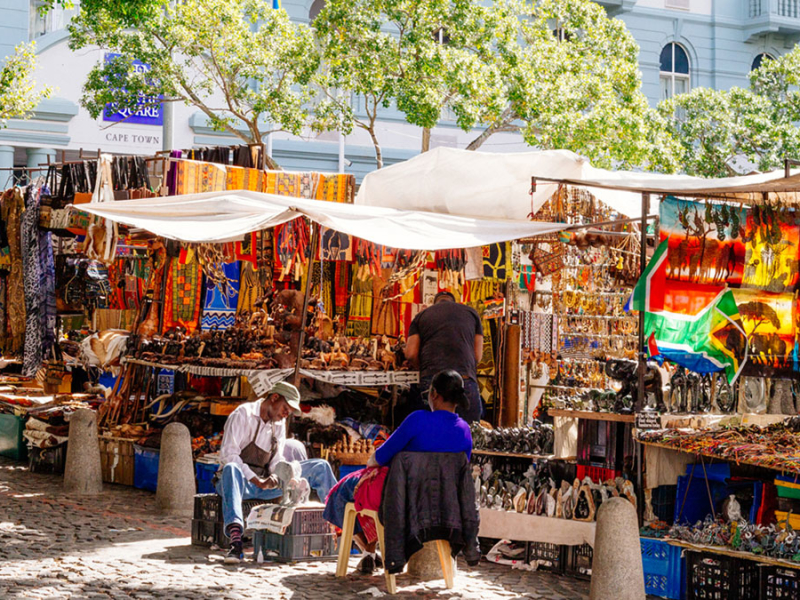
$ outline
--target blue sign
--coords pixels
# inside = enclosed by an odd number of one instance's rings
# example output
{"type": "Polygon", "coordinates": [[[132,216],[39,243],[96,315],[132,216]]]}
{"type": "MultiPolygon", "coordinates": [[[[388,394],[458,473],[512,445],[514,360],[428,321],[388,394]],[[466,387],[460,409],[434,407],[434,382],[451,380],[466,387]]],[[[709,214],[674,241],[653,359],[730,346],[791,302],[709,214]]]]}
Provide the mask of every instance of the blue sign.
{"type": "MultiPolygon", "coordinates": [[[[163,125],[163,105],[160,101],[164,96],[149,96],[141,95],[138,100],[138,104],[142,107],[134,113],[130,108],[117,109],[116,103],[111,103],[107,104],[103,114],[103,120],[111,122],[122,122],[135,124],[154,125],[159,126],[163,125]]],[[[140,73],[145,73],[150,70],[150,66],[137,60],[133,60],[133,68],[140,73]]],[[[121,55],[110,53],[105,56],[106,62],[110,62],[121,55]]]]}

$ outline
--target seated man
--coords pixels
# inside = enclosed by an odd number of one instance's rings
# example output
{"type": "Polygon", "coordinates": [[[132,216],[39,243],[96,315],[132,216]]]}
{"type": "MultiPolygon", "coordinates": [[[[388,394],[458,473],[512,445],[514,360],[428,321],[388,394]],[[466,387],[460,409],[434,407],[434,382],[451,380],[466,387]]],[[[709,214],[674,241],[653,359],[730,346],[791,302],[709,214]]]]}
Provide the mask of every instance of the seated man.
{"type": "MultiPolygon", "coordinates": [[[[286,437],[286,419],[291,413],[300,414],[300,394],[294,386],[285,382],[276,383],[265,398],[238,406],[228,417],[220,450],[221,467],[216,487],[218,493],[222,498],[223,515],[226,533],[232,545],[225,559],[225,563],[238,563],[242,558],[242,535],[244,524],[241,501],[249,499],[273,499],[282,496],[277,477],[271,473],[275,466],[283,460],[286,437]]],[[[328,463],[320,458],[300,462],[303,477],[323,501],[336,483],[336,479],[328,463]]]]}

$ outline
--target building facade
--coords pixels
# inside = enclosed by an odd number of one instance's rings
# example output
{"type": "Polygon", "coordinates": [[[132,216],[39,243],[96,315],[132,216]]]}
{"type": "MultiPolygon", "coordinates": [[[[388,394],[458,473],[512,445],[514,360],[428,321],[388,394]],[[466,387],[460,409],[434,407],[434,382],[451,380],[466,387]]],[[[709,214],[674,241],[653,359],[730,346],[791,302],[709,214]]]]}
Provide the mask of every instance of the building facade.
{"type": "MultiPolygon", "coordinates": [[[[643,90],[653,106],[664,97],[700,86],[721,89],[748,85],[748,72],[761,61],[787,53],[800,39],[800,0],[598,0],[610,15],[623,20],[639,44],[643,90]]],[[[0,57],[10,55],[18,43],[34,39],[38,58],[36,81],[54,87],[55,94],[41,103],[30,120],[10,120],[5,129],[0,129],[0,180],[7,185],[21,174],[10,169],[14,167],[38,167],[50,161],[77,158],[81,151],[150,155],[162,148],[162,130],[158,117],[138,123],[94,120],[79,106],[82,84],[92,65],[105,58],[100,50],[69,51],[65,27],[74,10],[57,9],[43,17],[37,12],[43,0],[0,0],[0,57]]],[[[273,134],[270,145],[274,159],[285,168],[293,170],[347,171],[359,178],[374,168],[374,153],[367,133],[357,131],[343,140],[337,132],[296,136],[273,134]]],[[[422,131],[406,123],[401,113],[388,110],[382,116],[378,133],[382,143],[385,165],[404,160],[420,152],[422,131]]],[[[214,131],[203,114],[192,107],[175,106],[174,143],[176,148],[238,144],[238,137],[214,131]]],[[[431,146],[465,147],[477,132],[464,132],[445,119],[432,133],[431,146]]],[[[309,22],[324,5],[324,0],[283,0],[282,5],[296,22],[309,22]]],[[[527,148],[517,135],[503,134],[490,137],[482,151],[513,151],[527,148]]]]}

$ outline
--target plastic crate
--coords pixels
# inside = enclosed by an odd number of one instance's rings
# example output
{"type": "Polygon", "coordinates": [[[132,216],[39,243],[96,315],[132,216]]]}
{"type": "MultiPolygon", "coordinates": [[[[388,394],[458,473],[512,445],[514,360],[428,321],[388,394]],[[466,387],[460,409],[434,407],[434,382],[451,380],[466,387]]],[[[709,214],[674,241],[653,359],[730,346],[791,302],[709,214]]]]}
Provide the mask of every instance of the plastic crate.
{"type": "MultiPolygon", "coordinates": [[[[194,519],[223,522],[222,502],[222,498],[215,493],[209,493],[207,494],[197,494],[194,498],[194,519]]],[[[256,500],[250,499],[242,501],[242,511],[245,522],[250,512],[255,506],[277,502],[277,500],[256,500]]]]}
{"type": "Polygon", "coordinates": [[[674,521],[675,513],[675,507],[677,492],[677,485],[662,485],[652,490],[651,501],[651,505],[656,518],[671,525],[674,521]]]}
{"type": "Polygon", "coordinates": [[[686,596],[687,600],[753,600],[759,598],[759,565],[755,562],[711,553],[686,551],[687,567],[687,591],[686,596]]]}
{"type": "Polygon", "coordinates": [[[361,469],[365,468],[365,465],[345,465],[343,464],[338,467],[339,472],[338,479],[342,479],[346,476],[352,473],[361,469]]]}
{"type": "Polygon", "coordinates": [[[672,546],[661,540],[640,538],[645,585],[646,594],[677,600],[682,600],[684,596],[685,559],[681,557],[682,551],[680,547],[672,546]]]}
{"type": "Polygon", "coordinates": [[[191,543],[194,545],[207,546],[216,545],[222,547],[226,546],[226,538],[222,521],[210,520],[192,519],[192,532],[191,543]]]}
{"type": "Polygon", "coordinates": [[[134,445],[134,487],[155,492],[157,487],[160,450],[134,445]]]}
{"type": "Polygon", "coordinates": [[[797,481],[797,477],[793,476],[787,476],[779,475],[775,477],[774,483],[777,489],[777,495],[782,498],[800,499],[800,482],[797,481]]]}
{"type": "Polygon", "coordinates": [[[29,451],[28,457],[29,471],[35,473],[48,473],[61,474],[64,472],[67,450],[67,442],[51,448],[44,448],[32,447],[29,451]]]}
{"type": "Polygon", "coordinates": [[[285,535],[308,535],[333,533],[333,526],[323,518],[324,507],[313,507],[295,509],[292,521],[287,530],[285,535]]]}
{"type": "Polygon", "coordinates": [[[527,563],[537,562],[537,569],[544,569],[556,573],[562,573],[565,571],[566,553],[566,547],[561,545],[543,542],[528,542],[528,556],[527,563]]]}
{"type": "Polygon", "coordinates": [[[305,535],[281,535],[264,531],[255,531],[253,539],[254,547],[254,558],[256,558],[260,548],[264,559],[272,559],[280,562],[321,560],[334,560],[338,559],[337,544],[337,537],[334,533],[305,535]]]}
{"type": "Polygon", "coordinates": [[[592,573],[593,551],[593,547],[587,543],[579,546],[572,546],[568,547],[567,554],[568,558],[566,568],[569,575],[580,578],[590,578],[592,573]]]}
{"type": "Polygon", "coordinates": [[[761,568],[760,591],[760,600],[800,600],[800,570],[780,567],[776,567],[763,565],[761,568]]]}
{"type": "Polygon", "coordinates": [[[756,521],[761,497],[761,482],[745,481],[730,481],[726,483],[714,480],[710,476],[707,483],[702,473],[696,471],[693,476],[687,475],[679,476],[676,494],[674,517],[674,523],[688,523],[693,524],[704,519],[712,513],[709,497],[709,489],[715,510],[718,514],[723,502],[728,496],[742,490],[751,491],[752,500],[748,503],[740,499],[743,512],[751,523],[756,521]]]}
{"type": "Polygon", "coordinates": [[[212,481],[215,474],[219,466],[218,464],[198,463],[195,464],[195,469],[197,485],[197,490],[198,494],[211,494],[216,492],[215,487],[212,481]]]}
{"type": "Polygon", "coordinates": [[[24,430],[24,418],[11,414],[0,414],[0,456],[5,456],[15,460],[22,461],[26,460],[28,449],[22,434],[24,430]]]}
{"type": "Polygon", "coordinates": [[[576,470],[576,476],[581,482],[587,476],[595,483],[601,483],[610,479],[612,480],[622,475],[622,471],[602,467],[583,464],[578,464],[576,470]]]}

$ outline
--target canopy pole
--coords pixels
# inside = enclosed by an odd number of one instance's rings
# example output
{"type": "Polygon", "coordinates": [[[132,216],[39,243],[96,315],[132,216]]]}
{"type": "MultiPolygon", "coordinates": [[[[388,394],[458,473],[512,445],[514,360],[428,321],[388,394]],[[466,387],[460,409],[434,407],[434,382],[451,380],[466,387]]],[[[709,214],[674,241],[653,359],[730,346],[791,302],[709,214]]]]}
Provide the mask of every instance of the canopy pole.
{"type": "Polygon", "coordinates": [[[310,298],[312,274],[313,262],[318,250],[320,226],[309,219],[309,225],[312,229],[312,235],[311,242],[309,247],[310,251],[308,262],[308,269],[304,294],[303,311],[301,317],[301,327],[299,337],[295,367],[292,379],[294,385],[298,385],[299,381],[299,371],[302,358],[303,349],[307,324],[307,317],[310,298]]]}
{"type": "MultiPolygon", "coordinates": [[[[645,333],[644,329],[645,317],[645,310],[640,310],[638,316],[638,338],[639,356],[637,394],[637,399],[634,409],[636,413],[641,412],[645,405],[645,375],[647,367],[647,362],[645,356],[645,333]]],[[[643,192],[641,200],[642,216],[640,224],[640,277],[647,265],[647,219],[646,215],[650,204],[650,192],[643,192]]],[[[643,450],[641,444],[635,444],[636,485],[637,501],[637,512],[641,525],[643,518],[644,501],[643,482],[643,450]]]]}

